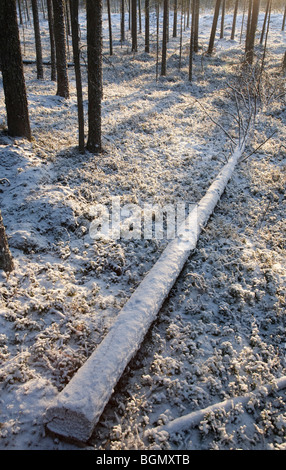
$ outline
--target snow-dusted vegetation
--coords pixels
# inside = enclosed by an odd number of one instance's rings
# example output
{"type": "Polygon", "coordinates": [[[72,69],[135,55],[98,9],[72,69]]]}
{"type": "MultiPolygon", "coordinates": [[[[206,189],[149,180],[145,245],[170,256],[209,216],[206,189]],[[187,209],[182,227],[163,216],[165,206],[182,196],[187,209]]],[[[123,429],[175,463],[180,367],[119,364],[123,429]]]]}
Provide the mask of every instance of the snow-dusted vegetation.
{"type": "MultiPolygon", "coordinates": [[[[190,28],[183,31],[181,68],[179,64],[180,38],[169,38],[167,57],[167,76],[156,79],[156,14],[151,12],[151,54],[144,53],[144,37],[139,34],[138,53],[131,53],[129,31],[125,43],[120,44],[120,14],[113,13],[114,54],[109,57],[108,22],[104,13],[104,42],[102,124],[103,154],[78,153],[77,107],[74,69],[69,67],[70,99],[56,97],[56,84],[50,80],[49,66],[44,67],[45,79],[37,81],[35,63],[24,67],[33,140],[13,139],[6,134],[4,92],[0,81],[1,132],[0,137],[0,206],[15,267],[9,275],[0,271],[0,449],[78,449],[74,444],[64,442],[46,433],[44,412],[106,336],[121,309],[161,255],[169,240],[119,239],[92,239],[89,232],[93,206],[98,203],[110,206],[112,196],[120,196],[121,204],[197,204],[230,156],[248,121],[248,109],[263,51],[257,45],[254,64],[250,71],[242,68],[244,42],[240,40],[242,15],[239,10],[235,39],[230,40],[233,12],[226,13],[224,39],[217,34],[213,56],[206,54],[214,11],[201,9],[198,51],[194,59],[192,83],[188,79],[188,55],[190,28]]],[[[243,155],[212,217],[202,231],[196,248],[189,258],[140,349],[123,374],[87,445],[88,449],[101,450],[286,449],[286,391],[275,387],[276,381],[286,375],[285,301],[286,287],[285,218],[286,146],[285,76],[280,71],[286,44],[286,32],[281,30],[283,11],[278,8],[272,12],[263,74],[259,75],[255,121],[250,130],[243,155]],[[171,428],[173,420],[236,397],[235,405],[206,411],[196,426],[171,428]]],[[[32,25],[24,25],[20,30],[24,59],[36,60],[32,25]]],[[[49,61],[48,23],[41,15],[41,30],[44,60],[49,61]]],[[[82,50],[85,113],[87,108],[86,50],[82,50]]],[[[85,15],[82,11],[80,18],[83,45],[86,31],[85,15]]],[[[264,15],[260,13],[257,33],[258,43],[264,15]]]]}

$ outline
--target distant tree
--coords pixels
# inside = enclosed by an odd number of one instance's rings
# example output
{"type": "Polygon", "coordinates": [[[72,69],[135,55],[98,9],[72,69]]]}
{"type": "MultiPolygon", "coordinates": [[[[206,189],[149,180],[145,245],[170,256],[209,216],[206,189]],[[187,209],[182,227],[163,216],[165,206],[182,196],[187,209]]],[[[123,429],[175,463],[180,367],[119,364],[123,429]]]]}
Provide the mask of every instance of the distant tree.
{"type": "Polygon", "coordinates": [[[42,54],[41,37],[39,21],[38,2],[37,0],[32,0],[32,11],[33,15],[34,33],[35,37],[36,55],[37,75],[37,79],[43,79],[44,77],[43,63],[42,54]]]}
{"type": "Polygon", "coordinates": [[[250,25],[248,35],[246,41],[246,47],[245,52],[246,62],[250,64],[252,64],[253,63],[254,53],[255,35],[257,27],[258,18],[259,12],[260,0],[253,0],[252,6],[251,17],[250,25]]]}
{"type": "Polygon", "coordinates": [[[199,18],[200,4],[200,0],[194,0],[195,3],[194,8],[194,52],[198,52],[199,46],[198,38],[199,34],[199,18]]]}
{"type": "Polygon", "coordinates": [[[214,15],[213,19],[211,32],[208,49],[207,53],[210,55],[212,54],[213,50],[215,37],[216,33],[217,25],[219,14],[220,7],[221,3],[221,0],[216,0],[214,15]]]}
{"type": "Polygon", "coordinates": [[[148,53],[150,52],[150,33],[149,29],[150,21],[150,0],[145,0],[145,52],[148,53]]]}
{"type": "Polygon", "coordinates": [[[189,81],[192,81],[193,61],[194,44],[194,40],[195,20],[195,0],[192,0],[191,11],[192,16],[191,23],[190,45],[189,60],[189,81]]]}
{"type": "Polygon", "coordinates": [[[110,52],[110,56],[114,55],[113,54],[113,49],[112,34],[112,30],[111,13],[110,0],[107,0],[108,17],[109,31],[109,40],[110,52]]]}
{"type": "Polygon", "coordinates": [[[121,5],[121,42],[122,44],[125,40],[125,7],[124,0],[121,0],[120,7],[121,5]]]}
{"type": "Polygon", "coordinates": [[[231,40],[234,40],[235,34],[236,23],[238,8],[239,0],[235,0],[234,12],[232,26],[231,36],[231,40]]]}
{"type": "Polygon", "coordinates": [[[221,24],[220,39],[223,39],[224,37],[224,30],[225,14],[226,4],[225,0],[222,0],[222,4],[221,19],[221,24]]]}
{"type": "Polygon", "coordinates": [[[166,69],[167,49],[167,43],[168,31],[167,33],[168,26],[169,6],[169,0],[164,0],[163,21],[163,28],[162,49],[162,54],[161,71],[161,75],[164,76],[166,75],[166,69]]]}
{"type": "Polygon", "coordinates": [[[82,83],[80,63],[79,31],[78,12],[79,4],[79,0],[70,0],[71,25],[72,33],[73,55],[74,61],[76,82],[77,94],[78,115],[78,119],[79,139],[78,137],[79,144],[79,148],[80,152],[84,152],[84,119],[83,98],[82,83]]]}
{"type": "Polygon", "coordinates": [[[21,51],[16,6],[16,0],[1,0],[0,5],[0,61],[2,69],[3,83],[7,116],[8,133],[12,136],[24,137],[31,140],[31,132],[29,119],[28,106],[21,51]]]}
{"type": "MultiPolygon", "coordinates": [[[[8,242],[2,217],[0,210],[0,270],[4,270],[7,273],[11,272],[14,268],[14,265],[11,253],[8,244],[8,242]]],[[[12,0],[7,0],[10,1],[12,0]]]]}
{"type": "Polygon", "coordinates": [[[282,66],[282,70],[284,75],[286,74],[286,52],[285,50],[282,66]]]}
{"type": "Polygon", "coordinates": [[[137,52],[137,0],[131,0],[131,25],[132,45],[132,50],[133,52],[137,52]]]}
{"type": "Polygon", "coordinates": [[[174,12],[173,17],[173,37],[176,38],[177,36],[177,16],[178,4],[178,0],[174,0],[174,4],[173,9],[174,12]]]}
{"type": "Polygon", "coordinates": [[[271,0],[267,0],[266,8],[264,18],[262,29],[262,30],[260,38],[260,45],[262,45],[266,28],[267,20],[269,14],[270,8],[271,0]]]}
{"type": "Polygon", "coordinates": [[[52,81],[56,81],[57,77],[56,72],[56,59],[55,44],[54,29],[53,8],[52,4],[52,0],[47,0],[48,19],[49,27],[50,44],[51,66],[51,79],[52,81]]]}
{"type": "Polygon", "coordinates": [[[65,98],[69,98],[69,85],[67,67],[66,35],[65,30],[65,26],[64,7],[63,0],[53,0],[54,22],[54,32],[55,36],[56,56],[57,78],[57,95],[65,98]]]}
{"type": "Polygon", "coordinates": [[[101,111],[102,89],[102,0],[88,0],[86,4],[87,14],[87,44],[88,66],[88,139],[87,146],[88,150],[95,153],[99,153],[102,151],[101,134],[101,111]]]}

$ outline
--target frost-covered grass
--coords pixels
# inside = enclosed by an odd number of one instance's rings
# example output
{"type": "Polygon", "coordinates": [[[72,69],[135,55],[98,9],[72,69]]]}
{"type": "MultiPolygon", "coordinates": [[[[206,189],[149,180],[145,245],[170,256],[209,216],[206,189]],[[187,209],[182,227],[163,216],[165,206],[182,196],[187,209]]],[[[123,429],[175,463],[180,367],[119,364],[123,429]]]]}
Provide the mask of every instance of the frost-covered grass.
{"type": "MultiPolygon", "coordinates": [[[[121,196],[123,204],[198,202],[230,154],[231,144],[225,133],[210,119],[196,100],[236,139],[238,130],[229,112],[235,113],[234,101],[227,84],[235,82],[243,49],[238,34],[235,41],[228,40],[232,15],[226,17],[226,40],[217,40],[215,55],[209,59],[199,53],[195,60],[193,84],[187,81],[189,30],[185,30],[182,69],[178,70],[179,40],[170,39],[167,76],[156,81],[154,45],[150,57],[140,51],[133,57],[128,45],[115,44],[114,57],[108,57],[107,24],[105,19],[104,99],[103,104],[103,155],[79,155],[76,149],[77,138],[76,94],[73,68],[68,68],[72,95],[67,102],[55,96],[56,85],[50,81],[48,68],[44,81],[36,81],[35,65],[25,66],[31,122],[34,139],[32,143],[0,135],[1,178],[7,178],[0,187],[1,210],[17,268],[8,278],[1,273],[0,308],[0,395],[0,448],[66,449],[74,446],[53,440],[44,434],[43,413],[53,397],[61,390],[100,342],[123,305],[162,252],[167,241],[144,240],[92,241],[88,231],[92,219],[90,208],[95,203],[109,204],[111,196],[121,196]]],[[[212,218],[202,234],[196,251],[189,260],[141,349],[122,378],[93,435],[90,447],[96,449],[279,449],[285,447],[285,393],[281,391],[226,412],[207,415],[196,429],[177,435],[153,431],[156,426],[229,397],[242,395],[285,374],[285,98],[278,93],[281,86],[279,67],[285,47],[285,33],[281,32],[282,15],[275,12],[269,42],[267,78],[263,82],[263,101],[245,155],[251,152],[275,130],[276,134],[256,153],[240,164],[212,218]]],[[[204,14],[201,20],[200,46],[206,50],[212,16],[204,14]]],[[[33,33],[31,27],[25,31],[25,57],[34,57],[33,33]]],[[[49,55],[47,24],[42,22],[45,59],[49,55]]],[[[1,115],[5,116],[2,86],[0,92],[1,115]]],[[[114,14],[114,27],[118,34],[118,17],[114,14]]],[[[86,110],[86,73],[83,69],[86,110]]]]}

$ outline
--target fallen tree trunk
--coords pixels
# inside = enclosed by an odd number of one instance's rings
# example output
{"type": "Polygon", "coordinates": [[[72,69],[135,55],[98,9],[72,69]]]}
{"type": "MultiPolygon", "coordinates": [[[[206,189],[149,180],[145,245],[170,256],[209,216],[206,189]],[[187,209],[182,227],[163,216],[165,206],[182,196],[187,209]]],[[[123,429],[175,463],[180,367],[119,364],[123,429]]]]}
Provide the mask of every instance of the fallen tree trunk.
{"type": "Polygon", "coordinates": [[[251,399],[260,394],[264,396],[269,395],[271,391],[286,389],[286,377],[284,376],[270,384],[263,385],[256,390],[243,396],[238,396],[212,405],[203,409],[198,410],[173,420],[166,424],[154,428],[154,431],[165,431],[171,434],[179,433],[198,426],[207,414],[221,410],[227,412],[232,409],[238,404],[242,405],[246,405],[251,399]]]}
{"type": "Polygon", "coordinates": [[[59,394],[46,412],[45,417],[46,426],[49,431],[63,437],[82,442],[86,442],[91,434],[113,392],[114,388],[129,362],[139,349],[146,334],[151,325],[155,320],[159,311],[192,251],[195,249],[200,233],[214,210],[226,186],[243,151],[244,146],[237,148],[210,187],[205,195],[189,215],[178,237],[169,243],[159,259],[127,302],[119,314],[105,338],[68,384],[59,394]]]}

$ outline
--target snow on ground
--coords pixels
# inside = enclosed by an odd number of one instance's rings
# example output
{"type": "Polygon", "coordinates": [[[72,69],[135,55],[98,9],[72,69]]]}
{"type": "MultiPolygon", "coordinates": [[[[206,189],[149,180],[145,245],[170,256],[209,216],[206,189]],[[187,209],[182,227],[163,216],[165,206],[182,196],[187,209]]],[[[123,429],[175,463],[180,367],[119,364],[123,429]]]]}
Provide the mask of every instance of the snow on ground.
{"type": "MultiPolygon", "coordinates": [[[[99,156],[78,154],[75,80],[73,69],[69,68],[71,96],[68,101],[55,96],[56,85],[49,80],[49,68],[45,68],[45,81],[37,81],[35,65],[25,66],[33,142],[10,138],[3,131],[0,136],[0,156],[1,172],[0,205],[16,267],[8,278],[1,272],[0,321],[0,449],[78,449],[72,445],[46,435],[43,420],[44,410],[101,341],[122,307],[166,246],[167,240],[92,240],[89,234],[93,204],[100,203],[110,205],[111,196],[120,196],[122,204],[191,204],[199,201],[231,152],[231,143],[223,130],[210,119],[207,112],[236,139],[237,127],[230,113],[236,112],[230,85],[239,75],[243,46],[240,42],[240,14],[235,41],[229,41],[232,15],[226,15],[225,40],[217,37],[215,54],[210,58],[202,54],[207,48],[211,24],[210,12],[202,12],[200,27],[200,51],[195,59],[193,84],[187,80],[189,29],[184,30],[182,67],[179,71],[179,38],[169,40],[167,77],[156,80],[155,28],[152,29],[152,50],[149,57],[144,52],[142,35],[137,55],[130,54],[130,32],[124,45],[114,40],[114,56],[109,57],[107,18],[104,22],[105,53],[104,66],[103,138],[105,153],[99,156]]],[[[237,405],[232,411],[209,414],[195,429],[176,435],[153,431],[157,425],[231,397],[242,395],[285,374],[285,155],[285,98],[280,93],[284,85],[279,69],[286,44],[281,12],[273,12],[267,58],[267,73],[263,82],[263,102],[245,156],[277,131],[256,153],[240,163],[214,214],[201,236],[196,251],[190,258],[140,350],[127,369],[101,418],[89,443],[89,449],[286,449],[286,391],[253,397],[246,407],[237,405]]],[[[31,27],[21,32],[26,58],[34,58],[33,31],[31,27]]],[[[44,57],[49,58],[47,22],[42,21],[44,57]]],[[[4,90],[0,87],[0,105],[5,129],[4,90]]],[[[119,38],[119,17],[113,14],[114,37],[119,38]]],[[[86,110],[86,76],[83,71],[86,110]]],[[[82,37],[86,27],[82,17],[82,37]]]]}

